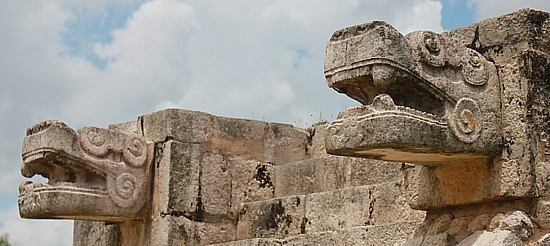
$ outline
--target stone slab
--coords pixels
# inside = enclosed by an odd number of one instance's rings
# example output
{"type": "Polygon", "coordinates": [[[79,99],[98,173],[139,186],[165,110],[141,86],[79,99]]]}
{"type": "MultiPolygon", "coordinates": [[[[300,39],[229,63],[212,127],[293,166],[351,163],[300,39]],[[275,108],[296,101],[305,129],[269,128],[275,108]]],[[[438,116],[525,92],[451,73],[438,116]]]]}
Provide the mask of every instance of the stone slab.
{"type": "Polygon", "coordinates": [[[305,201],[304,196],[291,196],[289,197],[280,198],[264,201],[247,203],[243,205],[239,215],[239,219],[237,229],[237,239],[241,240],[255,238],[264,238],[268,237],[275,238],[283,238],[292,235],[305,234],[305,201]]]}

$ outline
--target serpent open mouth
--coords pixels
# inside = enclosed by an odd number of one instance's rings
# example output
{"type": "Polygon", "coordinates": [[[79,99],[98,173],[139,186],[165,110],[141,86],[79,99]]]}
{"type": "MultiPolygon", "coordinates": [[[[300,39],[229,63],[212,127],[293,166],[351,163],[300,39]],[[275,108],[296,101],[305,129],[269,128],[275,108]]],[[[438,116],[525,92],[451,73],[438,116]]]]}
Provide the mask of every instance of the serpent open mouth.
{"type": "Polygon", "coordinates": [[[490,136],[498,134],[500,103],[496,96],[499,90],[495,68],[478,53],[443,35],[427,31],[414,32],[405,36],[386,23],[378,21],[349,27],[335,32],[328,43],[325,56],[325,77],[329,87],[354,99],[362,104],[345,110],[339,114],[338,118],[327,127],[328,131],[325,143],[329,154],[356,156],[396,161],[405,161],[428,165],[445,163],[474,158],[484,158],[497,152],[499,142],[490,136]]]}
{"type": "Polygon", "coordinates": [[[148,184],[146,177],[150,172],[149,168],[152,161],[153,145],[140,138],[111,130],[92,127],[85,127],[76,132],[62,122],[56,121],[44,121],[28,129],[23,145],[21,174],[25,177],[30,178],[39,175],[47,179],[47,182],[37,182],[25,181],[20,185],[18,202],[21,216],[27,218],[88,219],[116,221],[143,216],[136,213],[143,207],[148,184]]]}
{"type": "MultiPolygon", "coordinates": [[[[44,147],[30,150],[22,154],[23,161],[21,172],[24,177],[29,178],[39,175],[47,179],[47,182],[42,182],[34,183],[30,181],[26,181],[21,184],[19,188],[21,196],[25,195],[29,192],[76,192],[99,196],[108,196],[106,189],[105,174],[94,168],[84,160],[74,155],[69,154],[61,149],[53,147],[44,147]]],[[[72,143],[63,142],[69,146],[74,145],[74,133],[66,126],[62,122],[54,121],[46,121],[33,126],[27,130],[27,137],[40,132],[46,129],[57,131],[57,136],[67,136],[72,143]],[[62,126],[54,130],[55,127],[49,128],[55,124],[62,126]]],[[[70,152],[77,152],[77,149],[70,152]]]]}
{"type": "Polygon", "coordinates": [[[411,118],[435,124],[446,125],[448,120],[445,116],[445,95],[437,91],[437,88],[431,88],[429,84],[414,76],[411,72],[386,65],[373,65],[371,66],[362,67],[340,71],[328,76],[333,77],[342,78],[349,77],[338,74],[353,74],[354,76],[347,79],[337,80],[331,80],[331,87],[339,92],[344,93],[363,104],[362,106],[353,107],[341,112],[334,124],[341,123],[346,116],[354,115],[362,119],[388,116],[392,115],[411,118]]]}

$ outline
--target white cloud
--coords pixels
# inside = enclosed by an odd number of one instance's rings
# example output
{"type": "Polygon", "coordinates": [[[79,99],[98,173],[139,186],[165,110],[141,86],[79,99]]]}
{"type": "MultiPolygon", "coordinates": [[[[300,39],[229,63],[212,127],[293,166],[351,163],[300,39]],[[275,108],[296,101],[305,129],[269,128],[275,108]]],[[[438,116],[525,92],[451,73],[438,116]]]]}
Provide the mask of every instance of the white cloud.
{"type": "Polygon", "coordinates": [[[471,6],[475,6],[477,10],[477,20],[480,20],[505,14],[516,11],[523,8],[531,8],[546,11],[550,11],[550,1],[546,0],[524,0],[520,1],[516,0],[468,0],[468,4],[471,6]]]}

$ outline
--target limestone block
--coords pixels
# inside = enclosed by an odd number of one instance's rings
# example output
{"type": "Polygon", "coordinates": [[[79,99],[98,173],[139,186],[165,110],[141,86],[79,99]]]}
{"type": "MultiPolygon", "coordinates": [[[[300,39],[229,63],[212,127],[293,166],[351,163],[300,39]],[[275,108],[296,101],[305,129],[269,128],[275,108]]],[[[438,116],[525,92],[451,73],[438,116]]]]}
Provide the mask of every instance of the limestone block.
{"type": "Polygon", "coordinates": [[[524,245],[522,241],[513,234],[512,232],[504,230],[492,232],[488,231],[477,231],[462,241],[457,244],[457,246],[492,246],[496,245],[503,246],[511,246],[524,245]]]}
{"type": "Polygon", "coordinates": [[[447,233],[441,233],[439,234],[431,235],[427,235],[411,239],[405,242],[404,246],[453,246],[457,244],[457,243],[453,237],[447,233]]]}
{"type": "Polygon", "coordinates": [[[332,156],[327,153],[326,154],[325,142],[325,138],[327,133],[327,129],[325,124],[320,126],[316,126],[312,128],[309,129],[311,133],[311,145],[308,151],[312,157],[313,158],[319,158],[327,156],[332,156]]]}
{"type": "Polygon", "coordinates": [[[357,226],[372,225],[378,225],[403,221],[421,221],[424,217],[424,212],[411,210],[406,204],[406,198],[404,197],[399,183],[395,182],[391,182],[379,185],[355,187],[332,191],[306,195],[306,217],[308,221],[306,228],[307,233],[326,231],[330,231],[357,226]]]}
{"type": "Polygon", "coordinates": [[[362,226],[339,230],[338,233],[339,243],[335,245],[402,245],[406,240],[410,238],[419,222],[397,222],[395,223],[390,223],[381,225],[369,226],[362,226]]]}
{"type": "Polygon", "coordinates": [[[317,158],[280,165],[275,167],[276,176],[275,183],[275,197],[306,194],[326,191],[344,188],[346,185],[346,178],[349,174],[346,164],[341,157],[325,157],[323,158],[317,158]]]}
{"type": "Polygon", "coordinates": [[[154,181],[153,204],[153,216],[159,216],[162,214],[187,214],[188,216],[203,217],[202,212],[203,212],[202,203],[198,200],[200,189],[200,162],[203,151],[199,144],[183,143],[171,140],[158,146],[156,159],[157,164],[154,181]]]}
{"type": "Polygon", "coordinates": [[[536,149],[531,149],[530,139],[532,135],[529,131],[534,130],[533,134],[540,132],[548,131],[548,124],[542,124],[538,126],[532,123],[540,120],[536,112],[530,110],[535,102],[548,104],[550,91],[544,91],[543,75],[533,71],[540,71],[549,66],[548,57],[532,51],[526,51],[515,55],[508,63],[502,65],[499,72],[503,86],[502,98],[503,102],[503,117],[504,150],[500,160],[495,167],[492,179],[495,193],[510,196],[533,196],[535,191],[535,177],[531,174],[535,171],[530,163],[537,163],[532,158],[531,152],[536,153],[536,149]],[[532,100],[537,97],[541,100],[532,100]]]}
{"type": "Polygon", "coordinates": [[[377,184],[386,182],[399,181],[404,178],[404,172],[408,165],[398,162],[391,162],[371,159],[347,157],[342,161],[349,163],[350,174],[348,187],[368,185],[377,184]]]}
{"type": "Polygon", "coordinates": [[[73,230],[73,246],[79,246],[94,245],[103,246],[118,245],[120,240],[119,225],[114,223],[112,224],[108,224],[104,222],[94,221],[87,221],[75,220],[73,230]]]}
{"type": "MultiPolygon", "coordinates": [[[[269,245],[301,245],[305,246],[312,245],[402,245],[410,236],[418,222],[401,222],[397,223],[393,223],[373,226],[361,226],[332,231],[318,232],[286,237],[286,238],[269,245]]],[[[249,244],[234,244],[237,245],[251,245],[249,244]]],[[[247,242],[252,240],[240,241],[243,242],[247,242]]]]}
{"type": "Polygon", "coordinates": [[[119,131],[132,134],[140,134],[137,127],[137,122],[135,121],[128,121],[130,122],[125,122],[121,123],[113,124],[108,125],[108,129],[119,131]]]}
{"type": "Polygon", "coordinates": [[[232,188],[231,174],[229,168],[229,162],[226,156],[215,153],[204,153],[202,157],[200,179],[200,196],[202,205],[206,214],[213,215],[227,216],[230,212],[232,188]]]}
{"type": "Polygon", "coordinates": [[[344,243],[339,236],[338,232],[334,231],[330,231],[326,232],[323,232],[311,234],[306,234],[298,236],[287,238],[284,240],[285,245],[299,246],[316,245],[335,245],[344,244],[344,243]]]}
{"type": "Polygon", "coordinates": [[[317,192],[318,190],[316,186],[315,174],[316,164],[325,161],[321,158],[313,159],[295,162],[283,165],[279,165],[274,168],[275,173],[274,194],[275,197],[281,197],[295,195],[300,195],[317,192]]]}
{"type": "Polygon", "coordinates": [[[202,112],[179,109],[167,109],[141,116],[138,120],[138,129],[144,137],[157,143],[169,140],[173,140],[190,143],[203,143],[209,141],[212,135],[213,130],[212,115],[202,112]]]}
{"type": "Polygon", "coordinates": [[[266,132],[268,127],[266,122],[254,120],[219,117],[215,117],[213,121],[215,129],[211,139],[210,146],[212,150],[220,150],[230,156],[239,156],[245,159],[249,159],[263,161],[265,156],[266,146],[265,144],[267,140],[266,132]]]}
{"type": "Polygon", "coordinates": [[[281,239],[265,238],[255,238],[253,239],[241,240],[224,243],[216,244],[212,244],[212,246],[270,246],[285,245],[285,241],[281,239]]]}
{"type": "Polygon", "coordinates": [[[158,219],[155,224],[157,225],[156,230],[152,234],[152,239],[149,245],[206,245],[234,241],[236,233],[236,227],[232,222],[228,223],[223,222],[217,223],[208,223],[192,221],[182,216],[174,216],[168,215],[158,219]]]}
{"type": "Polygon", "coordinates": [[[274,197],[274,168],[272,164],[251,160],[245,160],[238,157],[229,158],[229,165],[231,173],[231,208],[232,212],[237,213],[240,211],[242,203],[265,200],[268,200],[274,197]]]}
{"type": "Polygon", "coordinates": [[[494,18],[487,19],[473,25],[456,29],[450,32],[453,36],[462,41],[463,45],[470,45],[479,50],[486,57],[494,61],[498,64],[505,63],[517,52],[529,48],[537,49],[548,54],[550,53],[550,40],[546,39],[550,33],[550,23],[549,14],[545,12],[528,9],[524,9],[509,14],[494,18]]]}
{"type": "Polygon", "coordinates": [[[264,161],[277,165],[303,160],[309,157],[307,153],[307,149],[310,145],[309,134],[306,130],[296,128],[291,125],[279,123],[268,123],[267,128],[265,147],[264,161]]]}
{"type": "Polygon", "coordinates": [[[370,224],[378,225],[379,224],[389,223],[401,221],[422,221],[425,217],[425,211],[414,210],[409,207],[407,203],[409,199],[404,191],[404,188],[401,182],[389,182],[382,184],[373,186],[374,188],[370,194],[369,192],[370,206],[370,224]]]}
{"type": "MultiPolygon", "coordinates": [[[[167,109],[142,116],[138,119],[137,126],[139,132],[148,139],[157,143],[169,140],[174,140],[187,143],[200,143],[210,150],[218,150],[230,156],[239,156],[244,158],[278,164],[301,160],[306,158],[306,151],[309,145],[308,135],[306,131],[287,124],[277,123],[270,123],[254,120],[220,117],[201,112],[179,109],[167,109]]],[[[112,126],[116,127],[129,127],[123,126],[112,126]]]]}
{"type": "Polygon", "coordinates": [[[306,229],[307,233],[330,231],[356,226],[371,225],[371,211],[374,201],[371,200],[374,187],[355,187],[345,189],[319,193],[311,194],[306,197],[306,212],[305,216],[307,219],[306,229]]]}
{"type": "Polygon", "coordinates": [[[275,197],[323,192],[333,190],[402,180],[404,177],[404,164],[360,158],[332,156],[320,157],[276,166],[275,169],[277,179],[275,185],[275,197]]]}
{"type": "Polygon", "coordinates": [[[244,204],[240,212],[237,230],[237,239],[241,240],[259,237],[265,237],[282,238],[291,235],[296,235],[305,233],[305,223],[307,222],[305,218],[305,201],[304,196],[289,196],[291,197],[278,198],[270,200],[254,202],[244,204]]]}

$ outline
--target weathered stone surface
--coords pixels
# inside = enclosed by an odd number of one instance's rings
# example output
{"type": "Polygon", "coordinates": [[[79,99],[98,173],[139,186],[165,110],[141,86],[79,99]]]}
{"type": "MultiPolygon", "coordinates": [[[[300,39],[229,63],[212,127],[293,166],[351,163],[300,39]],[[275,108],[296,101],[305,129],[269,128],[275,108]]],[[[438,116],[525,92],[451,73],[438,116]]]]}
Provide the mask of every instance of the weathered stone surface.
{"type": "Polygon", "coordinates": [[[475,231],[479,231],[487,229],[492,221],[493,216],[490,214],[482,214],[473,218],[471,222],[468,224],[467,231],[470,233],[474,233],[475,231]]]}
{"type": "Polygon", "coordinates": [[[473,25],[452,30],[450,34],[461,41],[464,45],[469,46],[479,51],[490,60],[498,64],[506,63],[510,59],[517,53],[527,49],[535,49],[550,54],[550,41],[546,38],[550,32],[550,26],[549,13],[530,9],[524,9],[519,11],[493,18],[487,19],[473,25]]]}
{"type": "Polygon", "coordinates": [[[354,226],[370,225],[370,210],[373,205],[372,194],[374,191],[374,187],[362,187],[360,188],[350,188],[328,192],[311,194],[306,197],[306,212],[305,216],[307,219],[306,230],[308,233],[325,231],[331,231],[354,226]]]}
{"type": "Polygon", "coordinates": [[[404,179],[406,169],[409,168],[403,163],[383,161],[363,158],[350,158],[343,162],[349,165],[349,178],[345,179],[348,180],[346,187],[360,186],[378,184],[388,182],[400,181],[404,179]]]}
{"type": "Polygon", "coordinates": [[[371,205],[373,205],[370,209],[371,217],[370,224],[376,225],[394,222],[409,221],[420,221],[424,219],[425,215],[425,211],[415,210],[411,209],[407,204],[409,197],[407,197],[403,185],[399,182],[389,182],[375,185],[372,195],[368,198],[371,199],[371,205]]]}
{"type": "Polygon", "coordinates": [[[543,40],[542,35],[550,32],[549,13],[530,10],[524,10],[457,30],[439,34],[427,31],[419,31],[403,36],[385,22],[374,22],[345,28],[334,33],[326,48],[325,75],[329,86],[365,105],[344,110],[335,121],[329,125],[326,140],[327,150],[334,154],[409,162],[434,167],[417,172],[419,177],[412,180],[417,191],[413,196],[412,206],[419,209],[429,209],[507,199],[530,198],[538,194],[546,196],[548,174],[545,166],[549,163],[550,89],[547,82],[550,66],[548,42],[543,40]]]}
{"type": "Polygon", "coordinates": [[[537,242],[538,245],[543,246],[549,246],[550,244],[550,233],[543,235],[537,242]]]}
{"type": "Polygon", "coordinates": [[[224,243],[216,244],[212,244],[212,246],[268,246],[283,245],[287,242],[281,239],[267,238],[255,238],[253,239],[241,240],[224,243]]]}
{"type": "Polygon", "coordinates": [[[472,219],[472,217],[458,217],[460,218],[456,218],[452,221],[450,226],[448,230],[446,231],[449,235],[453,237],[456,242],[460,242],[471,234],[468,231],[468,226],[470,222],[472,219]]]}
{"type": "Polygon", "coordinates": [[[534,226],[529,217],[525,212],[521,211],[514,211],[514,212],[503,217],[498,221],[498,225],[497,230],[505,230],[510,231],[515,234],[515,236],[522,240],[527,240],[533,233],[534,226]]]}
{"type": "Polygon", "coordinates": [[[279,123],[268,123],[267,128],[265,148],[264,161],[276,165],[284,164],[309,158],[307,150],[310,145],[310,141],[309,133],[305,130],[296,128],[291,125],[279,123]]]}
{"type": "Polygon", "coordinates": [[[387,223],[402,221],[418,221],[424,218],[424,212],[419,211],[415,211],[406,206],[406,198],[402,195],[402,191],[399,183],[395,182],[372,186],[362,186],[327,192],[311,194],[306,196],[306,217],[308,221],[306,228],[307,233],[315,232],[336,230],[349,227],[368,225],[379,225],[387,223]]]}
{"type": "Polygon", "coordinates": [[[488,231],[478,231],[474,233],[470,236],[457,244],[457,246],[492,246],[496,245],[503,246],[513,246],[524,245],[522,241],[515,236],[512,232],[504,230],[492,232],[488,231]]]}
{"type": "Polygon", "coordinates": [[[309,146],[308,153],[310,153],[310,156],[318,158],[326,157],[327,156],[331,156],[326,152],[325,143],[325,139],[327,132],[327,126],[326,124],[324,125],[316,126],[308,129],[310,133],[311,145],[309,146]]]}
{"type": "Polygon", "coordinates": [[[431,225],[429,229],[427,230],[426,235],[435,235],[440,234],[448,230],[449,229],[454,218],[454,216],[453,215],[449,213],[445,213],[437,218],[431,225]]]}
{"type": "Polygon", "coordinates": [[[401,245],[407,240],[414,229],[418,224],[418,222],[400,222],[374,226],[360,226],[333,231],[319,232],[290,236],[283,239],[261,238],[242,240],[227,243],[217,244],[219,246],[228,246],[275,245],[362,245],[401,245]]]}
{"type": "Polygon", "coordinates": [[[151,234],[149,245],[205,245],[225,242],[234,241],[236,233],[236,226],[232,223],[208,223],[192,221],[182,216],[178,216],[166,215],[166,216],[159,218],[155,222],[155,226],[151,234]]]}
{"type": "Polygon", "coordinates": [[[200,192],[201,202],[204,208],[204,212],[207,214],[216,215],[226,215],[230,212],[232,188],[231,183],[231,175],[228,158],[220,154],[214,153],[205,153],[202,157],[200,180],[200,192]]]}
{"type": "Polygon", "coordinates": [[[450,235],[447,233],[439,233],[441,234],[429,235],[423,236],[412,239],[407,240],[403,245],[406,246],[439,246],[453,246],[457,244],[456,240],[450,235]]]}
{"type": "Polygon", "coordinates": [[[249,160],[244,160],[235,156],[234,158],[229,158],[229,164],[231,172],[231,206],[232,212],[237,213],[240,211],[242,203],[257,201],[268,200],[274,197],[274,168],[272,164],[249,160]]]}
{"type": "Polygon", "coordinates": [[[159,148],[160,153],[158,158],[157,173],[154,197],[156,213],[167,214],[182,214],[195,221],[216,220],[230,220],[235,219],[240,208],[241,203],[260,200],[265,200],[273,198],[272,164],[232,157],[223,154],[208,152],[201,144],[187,143],[182,143],[175,141],[168,141],[159,148]]]}
{"type": "Polygon", "coordinates": [[[550,201],[541,199],[537,202],[535,210],[536,220],[536,221],[541,227],[545,228],[549,228],[550,226],[550,201]]]}
{"type": "Polygon", "coordinates": [[[174,141],[168,141],[159,148],[157,148],[156,167],[156,173],[153,197],[153,212],[154,216],[161,216],[161,214],[187,214],[188,217],[204,217],[204,211],[201,203],[198,199],[200,190],[200,161],[203,153],[199,144],[185,143],[174,141]]]}
{"type": "Polygon", "coordinates": [[[203,143],[209,141],[212,135],[213,128],[212,117],[211,115],[203,112],[175,109],[167,109],[156,112],[139,117],[138,122],[139,132],[145,137],[156,143],[163,142],[169,140],[175,140],[180,142],[195,143],[203,143]]]}
{"type": "Polygon", "coordinates": [[[299,129],[287,124],[277,123],[271,123],[255,120],[242,119],[222,117],[218,117],[205,113],[180,109],[167,109],[139,117],[138,130],[147,138],[157,143],[169,140],[174,140],[186,143],[201,143],[206,149],[215,150],[221,150],[228,155],[239,156],[248,159],[278,164],[307,159],[308,134],[305,130],[299,129]]]}
{"type": "Polygon", "coordinates": [[[20,194],[18,199],[20,215],[25,218],[89,219],[112,221],[121,221],[142,218],[149,205],[149,194],[151,178],[151,166],[154,153],[154,147],[152,143],[136,135],[123,133],[118,131],[93,127],[84,127],[76,132],[60,121],[44,121],[33,126],[27,130],[27,135],[24,140],[22,153],[23,163],[21,170],[22,175],[29,178],[38,175],[49,178],[47,183],[33,183],[29,181],[22,183],[19,188],[20,194]]]}
{"type": "Polygon", "coordinates": [[[397,222],[380,225],[368,226],[361,226],[337,231],[339,240],[337,244],[338,245],[402,245],[406,240],[410,238],[415,228],[420,223],[416,222],[397,222]]]}
{"type": "Polygon", "coordinates": [[[483,162],[484,157],[491,157],[500,150],[500,89],[495,67],[475,50],[469,49],[458,41],[449,36],[426,31],[419,31],[403,36],[385,22],[372,22],[346,28],[335,32],[327,46],[327,53],[331,53],[333,44],[347,43],[347,50],[337,55],[345,61],[343,66],[334,66],[331,59],[325,61],[325,75],[328,85],[338,91],[346,94],[364,105],[348,109],[340,114],[337,120],[330,124],[326,142],[327,152],[334,154],[368,157],[378,159],[410,162],[427,165],[437,165],[475,159],[483,162]]]}
{"type": "Polygon", "coordinates": [[[292,196],[290,197],[280,198],[264,201],[245,203],[240,212],[237,230],[237,239],[241,240],[259,237],[264,237],[283,238],[290,235],[305,234],[305,223],[307,223],[305,216],[305,201],[304,196],[292,196]]]}
{"type": "Polygon", "coordinates": [[[355,158],[332,156],[317,158],[276,166],[275,171],[277,179],[275,181],[275,197],[313,193],[360,186],[377,184],[387,182],[399,181],[403,179],[405,174],[405,169],[404,164],[391,162],[359,158],[355,158]]]}
{"type": "Polygon", "coordinates": [[[108,129],[117,131],[124,132],[130,134],[140,134],[140,132],[138,130],[138,123],[135,121],[128,121],[130,122],[125,122],[116,124],[112,124],[108,125],[108,129]]]}
{"type": "Polygon", "coordinates": [[[323,158],[318,158],[281,165],[275,167],[276,176],[275,183],[275,197],[279,197],[293,195],[297,195],[341,189],[346,187],[346,180],[348,172],[346,165],[340,157],[327,157],[323,158]]]}
{"type": "Polygon", "coordinates": [[[120,229],[118,224],[106,224],[105,222],[93,221],[86,221],[74,220],[73,237],[73,246],[79,246],[94,245],[103,246],[118,245],[120,239],[120,235],[119,231],[120,229]]]}

